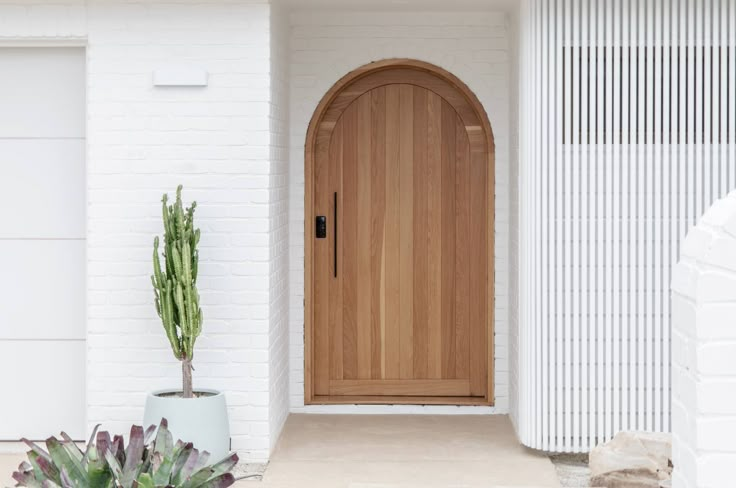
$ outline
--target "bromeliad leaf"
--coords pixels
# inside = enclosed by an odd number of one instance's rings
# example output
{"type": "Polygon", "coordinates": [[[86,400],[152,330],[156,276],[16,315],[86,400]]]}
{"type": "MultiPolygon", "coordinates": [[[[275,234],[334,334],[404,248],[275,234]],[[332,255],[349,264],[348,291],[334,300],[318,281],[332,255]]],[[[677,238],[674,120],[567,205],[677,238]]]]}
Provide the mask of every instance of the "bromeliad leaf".
{"type": "Polygon", "coordinates": [[[63,445],[72,447],[74,449],[68,449],[70,455],[80,461],[83,459],[84,453],[77,447],[75,442],[69,435],[62,431],[60,435],[61,435],[65,442],[63,445]]]}
{"type": "Polygon", "coordinates": [[[192,448],[179,474],[178,479],[181,481],[189,479],[195,471],[199,457],[199,450],[192,448]]]}
{"type": "Polygon", "coordinates": [[[104,458],[106,452],[112,448],[112,442],[109,433],[106,431],[102,431],[97,434],[97,441],[96,446],[98,453],[101,458],[104,458]]]}
{"type": "Polygon", "coordinates": [[[199,486],[199,488],[222,488],[230,486],[235,483],[235,479],[232,473],[226,473],[212,479],[199,486]]]}
{"type": "Polygon", "coordinates": [[[97,432],[101,424],[97,424],[93,429],[88,442],[87,447],[84,453],[83,460],[87,461],[89,454],[90,448],[94,447],[94,443],[93,442],[97,434],[97,432]]]}
{"type": "Polygon", "coordinates": [[[125,451],[125,461],[122,470],[122,477],[120,482],[124,488],[131,487],[140,474],[145,460],[143,457],[144,445],[144,432],[141,426],[132,426],[131,428],[128,447],[125,451]]]}
{"type": "Polygon", "coordinates": [[[210,457],[210,453],[206,451],[202,451],[199,455],[197,462],[193,470],[195,472],[207,466],[210,457]]]}
{"type": "Polygon", "coordinates": [[[18,482],[18,486],[24,486],[37,488],[41,488],[41,482],[33,475],[35,474],[33,468],[27,462],[22,462],[17,471],[12,474],[12,478],[18,482]]]}
{"type": "Polygon", "coordinates": [[[34,472],[36,478],[41,482],[47,479],[51,480],[57,483],[57,484],[61,482],[60,477],[60,473],[57,467],[50,461],[45,458],[40,456],[34,451],[28,451],[28,457],[34,472]]]}
{"type": "Polygon", "coordinates": [[[118,483],[122,482],[123,475],[123,471],[118,461],[115,457],[110,450],[105,452],[104,456],[108,466],[114,478],[118,483]]]}
{"type": "Polygon", "coordinates": [[[49,454],[39,446],[33,442],[25,438],[22,438],[21,441],[25,443],[27,445],[35,452],[40,456],[43,457],[49,461],[51,461],[51,458],[49,454]]]}
{"type": "Polygon", "coordinates": [[[147,445],[149,444],[153,435],[156,431],[156,426],[154,425],[150,425],[146,430],[144,434],[144,444],[147,445]]]}
{"type": "Polygon", "coordinates": [[[149,473],[144,473],[139,476],[137,480],[135,480],[133,484],[133,488],[153,488],[157,487],[149,473]]]}
{"type": "Polygon", "coordinates": [[[174,465],[172,469],[171,483],[178,486],[187,479],[183,476],[183,468],[188,459],[193,447],[192,443],[181,443],[181,441],[177,441],[177,445],[181,445],[178,454],[175,458],[174,465]]]}
{"type": "Polygon", "coordinates": [[[61,484],[62,488],[76,488],[74,483],[69,476],[67,472],[66,467],[62,467],[61,470],[61,484]]]}
{"type": "Polygon", "coordinates": [[[233,453],[228,456],[219,462],[212,466],[214,476],[218,476],[225,473],[230,471],[236,466],[239,459],[237,454],[233,453]]]}
{"type": "MultiPolygon", "coordinates": [[[[51,437],[45,441],[49,452],[49,453],[55,465],[59,468],[60,472],[65,468],[70,479],[81,484],[86,477],[85,471],[79,461],[69,454],[69,450],[62,445],[56,438],[51,437]]],[[[63,477],[62,479],[62,487],[63,485],[63,477]]]]}
{"type": "Polygon", "coordinates": [[[114,435],[111,450],[115,458],[116,458],[121,466],[125,463],[125,455],[124,440],[122,435],[114,435]]]}
{"type": "MultiPolygon", "coordinates": [[[[180,440],[173,449],[158,451],[158,446],[153,456],[162,459],[158,467],[153,470],[153,477],[155,485],[167,485],[171,482],[172,478],[171,474],[174,468],[175,461],[179,458],[180,452],[185,446],[180,440]]],[[[171,436],[169,433],[168,437],[170,440],[171,436]]]]}
{"type": "Polygon", "coordinates": [[[31,449],[28,453],[28,462],[23,462],[12,476],[20,486],[35,488],[226,488],[236,481],[230,471],[239,460],[234,453],[212,466],[206,466],[210,455],[205,451],[199,452],[192,444],[178,441],[174,444],[166,420],[163,418],[153,442],[149,444],[145,441],[153,436],[151,427],[145,431],[136,425],[131,429],[129,445],[125,447],[122,436],[115,436],[111,442],[108,432],[98,432],[95,428],[84,451],[80,450],[66,434],[61,434],[63,442],[51,436],[46,442],[48,453],[32,442],[25,440],[31,449]]]}

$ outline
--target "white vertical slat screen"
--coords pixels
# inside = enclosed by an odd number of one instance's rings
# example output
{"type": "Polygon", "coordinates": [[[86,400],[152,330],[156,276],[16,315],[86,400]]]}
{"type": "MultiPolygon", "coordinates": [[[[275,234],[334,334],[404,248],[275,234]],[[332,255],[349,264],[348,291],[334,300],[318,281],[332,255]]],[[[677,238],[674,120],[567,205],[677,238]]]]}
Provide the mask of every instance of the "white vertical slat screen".
{"type": "Polygon", "coordinates": [[[521,8],[520,172],[520,227],[519,432],[527,446],[552,451],[586,451],[623,430],[669,431],[670,427],[670,274],[686,232],[711,203],[736,187],[736,0],[525,0],[521,8]]]}

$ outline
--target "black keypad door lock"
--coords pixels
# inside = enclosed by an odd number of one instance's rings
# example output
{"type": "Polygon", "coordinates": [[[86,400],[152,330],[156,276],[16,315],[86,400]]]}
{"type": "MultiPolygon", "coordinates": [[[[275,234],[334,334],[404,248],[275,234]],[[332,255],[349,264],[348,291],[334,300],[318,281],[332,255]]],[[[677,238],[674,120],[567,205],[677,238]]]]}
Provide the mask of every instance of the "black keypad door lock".
{"type": "Polygon", "coordinates": [[[326,216],[316,216],[316,238],[322,239],[327,237],[327,225],[326,216]]]}

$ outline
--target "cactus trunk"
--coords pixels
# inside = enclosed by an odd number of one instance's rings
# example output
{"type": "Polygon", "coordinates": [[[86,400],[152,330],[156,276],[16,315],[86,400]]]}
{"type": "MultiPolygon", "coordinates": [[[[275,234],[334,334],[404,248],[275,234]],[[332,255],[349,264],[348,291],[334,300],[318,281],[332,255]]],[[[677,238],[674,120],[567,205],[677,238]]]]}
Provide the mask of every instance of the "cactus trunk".
{"type": "Polygon", "coordinates": [[[183,398],[193,398],[192,377],[192,365],[190,359],[184,359],[181,361],[182,369],[182,376],[183,398]]]}
{"type": "Polygon", "coordinates": [[[182,186],[177,187],[176,200],[173,205],[167,205],[168,197],[165,193],[162,199],[162,211],[164,231],[163,270],[159,249],[159,237],[154,239],[153,265],[154,273],[151,278],[154,289],[156,309],[175,357],[182,362],[183,397],[189,398],[193,397],[192,383],[192,365],[194,344],[202,329],[203,316],[199,303],[199,296],[196,285],[198,265],[198,252],[197,247],[200,237],[200,230],[194,228],[194,214],[196,202],[184,210],[181,197],[182,186]]]}

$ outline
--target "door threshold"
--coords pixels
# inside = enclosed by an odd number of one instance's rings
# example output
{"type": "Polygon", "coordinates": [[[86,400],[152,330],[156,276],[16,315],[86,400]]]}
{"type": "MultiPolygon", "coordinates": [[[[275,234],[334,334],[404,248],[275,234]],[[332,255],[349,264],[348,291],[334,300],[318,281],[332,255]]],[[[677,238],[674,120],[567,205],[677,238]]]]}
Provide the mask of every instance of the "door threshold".
{"type": "Polygon", "coordinates": [[[306,405],[344,405],[348,404],[387,405],[444,405],[467,406],[492,406],[493,402],[484,397],[437,396],[389,396],[347,395],[335,396],[321,395],[319,396],[314,396],[311,401],[306,401],[306,405]]]}

